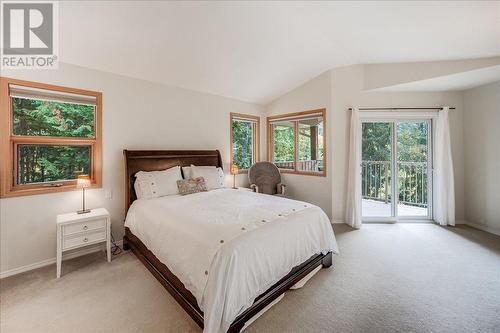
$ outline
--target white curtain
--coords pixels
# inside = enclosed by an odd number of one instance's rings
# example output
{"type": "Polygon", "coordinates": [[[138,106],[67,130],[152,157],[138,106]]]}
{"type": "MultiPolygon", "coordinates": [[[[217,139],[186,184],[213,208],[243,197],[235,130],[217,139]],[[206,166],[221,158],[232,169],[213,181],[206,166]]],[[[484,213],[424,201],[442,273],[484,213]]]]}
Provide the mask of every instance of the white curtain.
{"type": "Polygon", "coordinates": [[[444,107],[439,113],[436,126],[434,180],[434,219],[441,225],[455,225],[455,204],[454,177],[450,137],[449,118],[449,107],[444,107]]]}
{"type": "Polygon", "coordinates": [[[360,228],[362,223],[361,212],[361,163],[360,140],[359,141],[361,123],[360,123],[359,108],[353,108],[351,116],[350,137],[349,154],[348,177],[347,199],[346,204],[346,222],[352,227],[358,229],[360,228]]]}

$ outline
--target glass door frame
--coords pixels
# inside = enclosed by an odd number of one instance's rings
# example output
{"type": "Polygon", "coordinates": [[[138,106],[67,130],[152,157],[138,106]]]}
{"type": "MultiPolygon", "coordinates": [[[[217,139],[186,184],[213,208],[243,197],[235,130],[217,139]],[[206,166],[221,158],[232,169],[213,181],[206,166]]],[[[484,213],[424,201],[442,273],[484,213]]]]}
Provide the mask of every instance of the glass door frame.
{"type": "MultiPolygon", "coordinates": [[[[437,116],[437,112],[395,112],[391,111],[381,112],[369,112],[360,112],[360,130],[363,123],[391,123],[391,210],[392,216],[368,217],[362,216],[362,223],[385,223],[408,222],[433,222],[433,173],[434,157],[433,152],[435,120],[437,116]],[[399,192],[399,188],[397,154],[397,133],[396,128],[398,123],[403,123],[406,122],[426,122],[428,125],[428,134],[427,147],[428,151],[427,166],[427,200],[428,204],[427,211],[427,216],[398,216],[399,192]]],[[[362,129],[358,138],[359,147],[362,147],[362,129]]],[[[359,160],[362,161],[362,155],[359,160]]],[[[359,153],[362,154],[361,148],[359,153]]],[[[359,177],[363,176],[360,173],[359,177]]]]}
{"type": "MultiPolygon", "coordinates": [[[[433,147],[433,123],[432,119],[396,119],[393,124],[395,133],[396,131],[397,123],[402,123],[423,122],[427,123],[428,128],[427,139],[427,153],[428,151],[427,161],[427,216],[410,215],[402,216],[398,216],[399,192],[399,181],[397,180],[395,190],[398,195],[396,195],[395,214],[399,222],[430,222],[433,218],[433,211],[432,207],[433,197],[433,147]]],[[[394,165],[396,175],[399,175],[399,169],[397,157],[397,142],[395,142],[394,165]]],[[[397,132],[395,136],[397,141],[397,132]]]]}
{"type": "MultiPolygon", "coordinates": [[[[393,176],[395,175],[394,162],[396,157],[395,150],[396,138],[395,134],[393,121],[385,119],[371,119],[373,118],[366,119],[360,118],[360,129],[359,147],[362,147],[363,141],[362,134],[363,123],[387,123],[390,125],[391,137],[391,148],[390,167],[391,175],[390,184],[391,192],[390,190],[391,204],[391,216],[363,216],[363,210],[361,210],[362,220],[363,223],[397,223],[396,206],[394,202],[395,198],[395,193],[396,179],[398,178],[393,176]]],[[[361,153],[360,161],[362,161],[362,149],[360,149],[360,155],[361,153]]],[[[361,192],[361,200],[363,200],[362,191],[361,192]]],[[[359,176],[362,177],[362,172],[359,176]]]]}

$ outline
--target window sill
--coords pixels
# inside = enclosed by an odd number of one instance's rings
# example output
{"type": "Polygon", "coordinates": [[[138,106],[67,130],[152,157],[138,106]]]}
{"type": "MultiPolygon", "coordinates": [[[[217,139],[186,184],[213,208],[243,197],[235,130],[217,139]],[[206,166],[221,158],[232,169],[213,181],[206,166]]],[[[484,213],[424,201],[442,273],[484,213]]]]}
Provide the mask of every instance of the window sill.
{"type": "Polygon", "coordinates": [[[310,176],[325,177],[327,176],[326,171],[320,172],[315,172],[299,171],[283,169],[279,169],[281,174],[290,174],[303,175],[310,176]]]}
{"type": "MultiPolygon", "coordinates": [[[[25,188],[21,188],[17,187],[7,191],[8,192],[0,194],[0,198],[7,198],[34,195],[56,193],[61,192],[78,191],[82,191],[73,184],[69,185],[65,185],[57,187],[47,187],[25,188]]],[[[101,188],[101,184],[94,184],[85,189],[90,189],[101,188]]]]}

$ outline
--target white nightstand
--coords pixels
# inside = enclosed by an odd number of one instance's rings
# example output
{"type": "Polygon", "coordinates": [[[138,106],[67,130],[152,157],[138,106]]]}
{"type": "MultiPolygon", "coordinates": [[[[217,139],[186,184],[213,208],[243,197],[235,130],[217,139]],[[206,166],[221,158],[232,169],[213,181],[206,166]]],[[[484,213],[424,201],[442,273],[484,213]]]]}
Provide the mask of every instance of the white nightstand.
{"type": "Polygon", "coordinates": [[[109,212],[105,208],[92,209],[89,213],[82,214],[72,213],[57,215],[57,279],[61,276],[62,253],[67,250],[71,250],[90,245],[106,242],[107,257],[107,261],[111,262],[111,245],[110,238],[111,224],[109,212]]]}

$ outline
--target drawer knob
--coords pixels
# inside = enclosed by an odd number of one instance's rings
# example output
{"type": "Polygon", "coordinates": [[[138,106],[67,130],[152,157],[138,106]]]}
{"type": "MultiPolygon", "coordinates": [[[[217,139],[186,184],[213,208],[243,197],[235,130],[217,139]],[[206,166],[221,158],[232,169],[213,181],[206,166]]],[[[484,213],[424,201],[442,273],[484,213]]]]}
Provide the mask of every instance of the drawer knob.
{"type": "Polygon", "coordinates": [[[87,242],[88,240],[89,239],[85,237],[83,240],[83,242],[87,242]]]}
{"type": "Polygon", "coordinates": [[[83,227],[83,230],[87,230],[88,228],[87,224],[86,226],[85,224],[83,227]]]}

